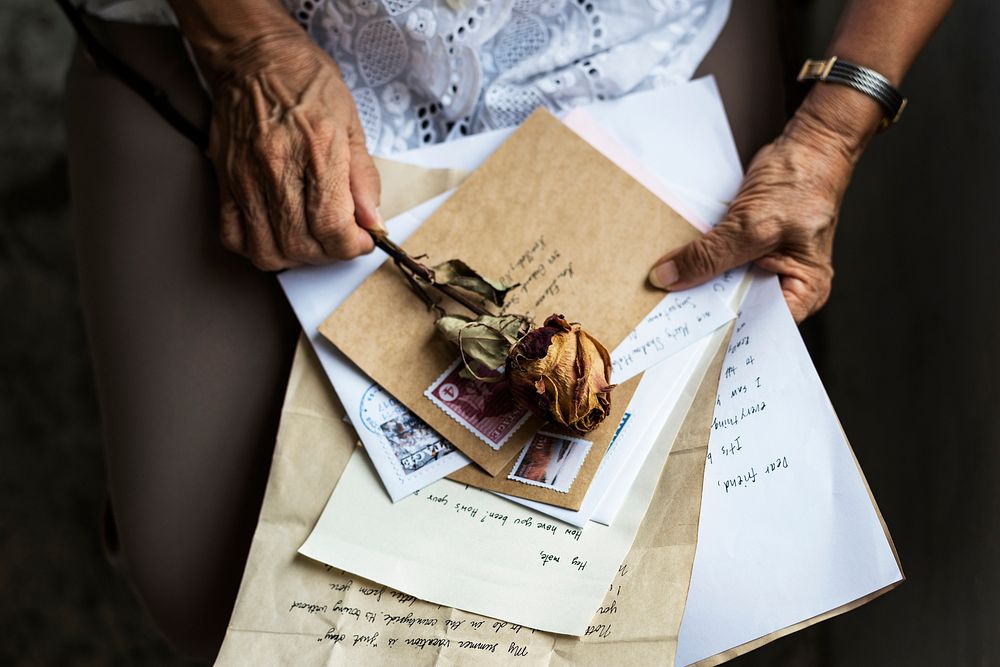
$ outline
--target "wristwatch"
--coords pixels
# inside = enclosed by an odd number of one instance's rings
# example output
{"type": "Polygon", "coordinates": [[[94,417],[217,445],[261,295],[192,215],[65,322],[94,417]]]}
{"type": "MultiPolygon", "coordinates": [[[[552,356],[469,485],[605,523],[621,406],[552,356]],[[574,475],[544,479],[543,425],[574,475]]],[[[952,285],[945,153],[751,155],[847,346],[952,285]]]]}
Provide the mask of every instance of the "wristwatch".
{"type": "Polygon", "coordinates": [[[797,78],[799,82],[816,80],[817,81],[836,83],[850,87],[872,98],[882,106],[885,112],[881,126],[882,131],[897,122],[907,104],[907,99],[882,75],[872,69],[845,61],[835,56],[825,60],[817,60],[807,59],[803,65],[797,78]]]}

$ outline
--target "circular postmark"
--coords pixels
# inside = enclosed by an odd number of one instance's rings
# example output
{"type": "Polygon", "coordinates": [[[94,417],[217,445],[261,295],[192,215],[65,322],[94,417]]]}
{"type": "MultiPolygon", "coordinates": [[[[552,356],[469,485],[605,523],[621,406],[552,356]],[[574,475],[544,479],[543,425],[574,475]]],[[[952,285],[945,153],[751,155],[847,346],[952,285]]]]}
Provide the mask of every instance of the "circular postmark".
{"type": "Polygon", "coordinates": [[[359,418],[365,429],[375,435],[388,459],[397,465],[397,472],[401,472],[400,479],[421,469],[453,449],[451,445],[378,385],[373,383],[363,394],[360,403],[359,418]]]}
{"type": "Polygon", "coordinates": [[[405,407],[376,384],[372,384],[364,393],[360,402],[360,419],[365,428],[372,433],[378,435],[383,435],[382,425],[399,418],[408,412],[405,407]]]}

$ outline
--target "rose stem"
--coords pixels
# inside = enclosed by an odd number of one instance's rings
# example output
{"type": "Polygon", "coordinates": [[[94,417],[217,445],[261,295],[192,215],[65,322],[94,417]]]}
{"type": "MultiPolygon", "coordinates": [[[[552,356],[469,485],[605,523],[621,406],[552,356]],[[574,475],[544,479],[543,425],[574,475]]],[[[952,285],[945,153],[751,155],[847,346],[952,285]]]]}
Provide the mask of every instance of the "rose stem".
{"type": "Polygon", "coordinates": [[[430,283],[430,286],[462,305],[477,315],[491,315],[491,313],[449,285],[443,285],[436,282],[433,270],[410,256],[399,246],[389,239],[384,233],[369,231],[375,244],[395,261],[401,268],[405,268],[430,283]]]}
{"type": "Polygon", "coordinates": [[[427,291],[425,287],[419,283],[413,274],[403,268],[399,263],[394,260],[400,270],[401,275],[405,278],[412,291],[426,304],[429,310],[436,310],[440,316],[444,316],[445,312],[432,297],[427,291]]]}

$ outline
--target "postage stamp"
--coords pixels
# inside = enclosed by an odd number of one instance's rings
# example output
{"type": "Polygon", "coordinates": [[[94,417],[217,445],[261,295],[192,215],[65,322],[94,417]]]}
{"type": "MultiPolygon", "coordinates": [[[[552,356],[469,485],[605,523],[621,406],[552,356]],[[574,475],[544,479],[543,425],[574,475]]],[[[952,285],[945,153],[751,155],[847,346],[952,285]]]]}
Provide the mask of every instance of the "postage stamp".
{"type": "Polygon", "coordinates": [[[454,447],[378,385],[373,383],[363,394],[360,406],[360,419],[365,429],[375,436],[381,445],[381,452],[373,452],[373,456],[384,455],[389,459],[401,480],[421,472],[456,451],[454,447]]]}
{"type": "Polygon", "coordinates": [[[538,432],[524,447],[514,465],[508,479],[565,493],[569,491],[579,472],[592,445],[590,441],[552,433],[538,432]]]}
{"type": "Polygon", "coordinates": [[[515,403],[507,388],[506,381],[487,383],[468,380],[460,376],[461,359],[457,359],[424,393],[426,397],[447,414],[495,450],[499,450],[529,417],[529,412],[515,403]]]}

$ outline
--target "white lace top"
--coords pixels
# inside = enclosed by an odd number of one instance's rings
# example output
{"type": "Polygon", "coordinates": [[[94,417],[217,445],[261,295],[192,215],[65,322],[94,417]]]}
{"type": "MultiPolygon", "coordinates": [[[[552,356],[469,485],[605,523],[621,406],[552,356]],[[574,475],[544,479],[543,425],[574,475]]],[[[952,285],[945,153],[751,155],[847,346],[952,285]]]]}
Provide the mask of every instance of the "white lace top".
{"type": "MultiPolygon", "coordinates": [[[[540,105],[553,111],[689,79],[721,30],[729,11],[729,0],[283,0],[294,17],[337,62],[355,98],[371,152],[388,154],[485,130],[517,124],[540,105]]],[[[110,19],[168,23],[173,19],[163,0],[88,0],[87,10],[110,19]]]]}

